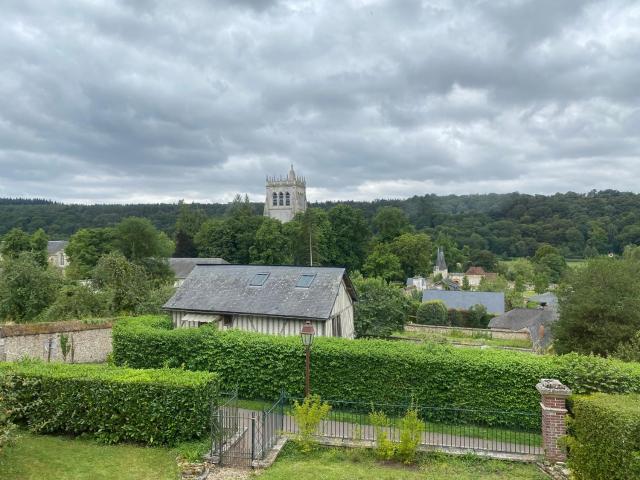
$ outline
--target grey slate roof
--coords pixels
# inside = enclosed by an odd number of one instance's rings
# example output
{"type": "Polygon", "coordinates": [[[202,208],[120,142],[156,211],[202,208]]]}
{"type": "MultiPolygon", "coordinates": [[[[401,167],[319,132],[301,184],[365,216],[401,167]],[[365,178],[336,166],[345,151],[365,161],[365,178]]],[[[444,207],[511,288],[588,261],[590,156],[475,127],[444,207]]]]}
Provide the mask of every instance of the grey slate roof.
{"type": "Polygon", "coordinates": [[[239,265],[199,265],[195,267],[173,296],[163,307],[168,310],[181,310],[218,313],[236,313],[258,315],[316,319],[328,319],[337,297],[340,285],[343,277],[352,297],[355,301],[355,294],[344,268],[279,266],[239,265]],[[309,288],[300,288],[295,286],[301,274],[316,274],[309,288]],[[249,286],[250,281],[259,273],[270,273],[262,287],[249,286]]]}
{"type": "Polygon", "coordinates": [[[226,260],[216,257],[211,258],[169,258],[168,260],[169,266],[177,279],[185,279],[197,264],[229,264],[226,260]]]}
{"type": "Polygon", "coordinates": [[[423,302],[433,300],[440,300],[444,302],[448,309],[458,309],[467,310],[474,305],[479,304],[485,306],[488,313],[499,314],[504,313],[504,292],[483,292],[461,291],[433,290],[425,290],[423,293],[423,302]]]}
{"type": "Polygon", "coordinates": [[[553,306],[557,306],[558,300],[556,295],[550,292],[545,292],[545,293],[529,297],[530,301],[542,304],[543,303],[547,305],[553,306]]]}
{"type": "Polygon", "coordinates": [[[64,240],[57,240],[55,241],[48,241],[47,244],[47,251],[48,255],[53,255],[59,252],[64,249],[65,249],[69,242],[64,240]]]}
{"type": "Polygon", "coordinates": [[[544,349],[552,342],[553,338],[549,326],[555,322],[558,318],[558,311],[554,308],[544,308],[532,309],[519,308],[510,311],[502,315],[492,318],[489,323],[489,328],[497,328],[517,331],[525,329],[529,331],[535,350],[544,349]],[[544,325],[544,329],[540,329],[540,325],[544,325]]]}

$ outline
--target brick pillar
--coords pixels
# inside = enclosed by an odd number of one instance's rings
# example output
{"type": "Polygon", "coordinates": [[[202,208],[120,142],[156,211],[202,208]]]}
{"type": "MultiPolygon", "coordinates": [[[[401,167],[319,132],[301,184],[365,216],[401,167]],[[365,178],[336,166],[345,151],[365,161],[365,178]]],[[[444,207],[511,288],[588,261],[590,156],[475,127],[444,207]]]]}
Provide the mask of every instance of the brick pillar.
{"type": "Polygon", "coordinates": [[[559,381],[554,379],[543,379],[535,386],[541,395],[543,445],[546,459],[553,463],[566,461],[566,451],[564,447],[558,444],[558,440],[566,434],[566,428],[565,417],[567,413],[566,404],[566,400],[571,394],[571,390],[559,381]]]}

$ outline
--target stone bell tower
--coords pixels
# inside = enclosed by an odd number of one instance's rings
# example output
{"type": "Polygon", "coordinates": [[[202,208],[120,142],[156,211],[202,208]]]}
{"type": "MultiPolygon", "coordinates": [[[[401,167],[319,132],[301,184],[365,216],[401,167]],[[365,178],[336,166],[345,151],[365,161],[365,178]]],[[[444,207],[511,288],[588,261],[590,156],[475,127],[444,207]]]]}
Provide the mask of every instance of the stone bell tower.
{"type": "Polygon", "coordinates": [[[266,182],[266,197],[264,211],[264,215],[279,220],[284,223],[291,221],[298,212],[303,212],[307,209],[306,192],[306,181],[304,177],[297,177],[292,165],[287,177],[267,177],[266,182]]]}

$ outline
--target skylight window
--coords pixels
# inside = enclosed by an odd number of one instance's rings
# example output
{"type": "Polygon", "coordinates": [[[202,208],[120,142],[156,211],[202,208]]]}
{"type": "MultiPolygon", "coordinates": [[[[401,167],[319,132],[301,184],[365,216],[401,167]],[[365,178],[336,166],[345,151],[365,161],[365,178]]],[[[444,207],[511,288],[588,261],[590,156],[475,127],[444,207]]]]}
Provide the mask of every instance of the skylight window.
{"type": "Polygon", "coordinates": [[[297,284],[296,282],[296,287],[305,288],[309,288],[314,279],[316,275],[314,274],[302,274],[298,279],[297,284]]]}
{"type": "Polygon", "coordinates": [[[256,286],[258,287],[263,286],[269,276],[269,273],[257,273],[250,282],[249,285],[252,286],[256,286]]]}

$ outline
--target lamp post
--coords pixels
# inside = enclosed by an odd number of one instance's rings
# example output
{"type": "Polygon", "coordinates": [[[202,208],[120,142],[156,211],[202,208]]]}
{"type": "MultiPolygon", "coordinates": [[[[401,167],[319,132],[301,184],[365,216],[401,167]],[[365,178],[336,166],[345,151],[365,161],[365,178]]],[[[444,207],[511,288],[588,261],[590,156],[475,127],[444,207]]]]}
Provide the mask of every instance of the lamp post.
{"type": "Polygon", "coordinates": [[[310,394],[310,353],[311,347],[315,333],[315,330],[313,326],[310,321],[306,321],[302,328],[300,333],[303,345],[304,345],[306,353],[305,383],[305,397],[308,397],[310,394]]]}

